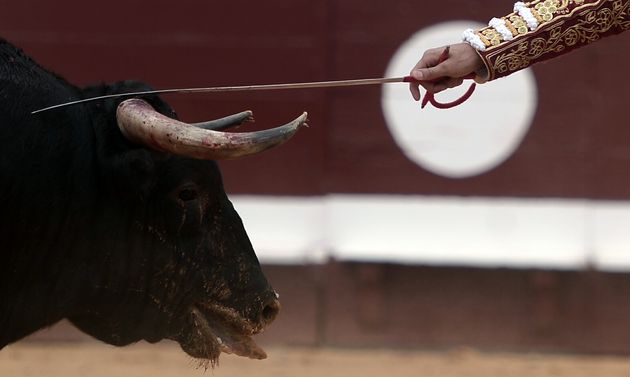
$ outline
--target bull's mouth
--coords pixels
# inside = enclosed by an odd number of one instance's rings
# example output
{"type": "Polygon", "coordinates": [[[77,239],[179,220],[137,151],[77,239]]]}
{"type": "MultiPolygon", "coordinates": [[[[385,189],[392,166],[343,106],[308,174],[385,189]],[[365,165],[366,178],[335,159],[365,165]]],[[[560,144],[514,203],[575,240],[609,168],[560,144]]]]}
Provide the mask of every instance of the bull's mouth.
{"type": "Polygon", "coordinates": [[[184,351],[191,356],[196,358],[210,361],[212,365],[217,364],[220,353],[234,354],[255,359],[265,359],[268,355],[253,341],[252,336],[261,331],[261,327],[255,327],[236,312],[235,310],[214,304],[197,304],[190,307],[188,330],[178,336],[177,340],[184,351]]]}

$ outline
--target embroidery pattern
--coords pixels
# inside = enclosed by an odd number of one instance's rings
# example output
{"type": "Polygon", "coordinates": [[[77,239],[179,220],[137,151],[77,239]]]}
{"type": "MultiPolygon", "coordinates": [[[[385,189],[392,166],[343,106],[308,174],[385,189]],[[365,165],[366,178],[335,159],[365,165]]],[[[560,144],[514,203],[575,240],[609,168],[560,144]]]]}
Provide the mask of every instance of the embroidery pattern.
{"type": "Polygon", "coordinates": [[[481,32],[483,38],[482,39],[483,42],[490,41],[488,42],[490,46],[497,46],[502,42],[502,38],[499,32],[497,31],[493,28],[489,28],[484,30],[481,32]]]}
{"type": "Polygon", "coordinates": [[[508,17],[509,23],[514,28],[516,32],[515,36],[525,34],[529,31],[528,30],[527,24],[523,18],[517,15],[512,15],[508,17]]]}
{"type": "Polygon", "coordinates": [[[542,21],[547,22],[551,21],[554,17],[555,13],[559,11],[558,10],[560,4],[560,0],[546,0],[537,4],[536,4],[534,8],[542,20],[542,21]]]}
{"type": "MultiPolygon", "coordinates": [[[[585,7],[575,7],[573,13],[577,12],[576,23],[567,25],[562,22],[554,23],[550,25],[547,33],[541,33],[540,37],[525,39],[521,41],[514,40],[515,44],[507,51],[498,55],[492,64],[488,65],[491,80],[497,75],[501,76],[530,66],[534,61],[539,60],[546,55],[562,53],[568,47],[587,44],[600,39],[601,35],[608,32],[612,29],[626,30],[630,29],[630,0],[626,0],[625,4],[620,0],[603,1],[599,8],[585,7]]],[[[583,1],[573,1],[583,3],[583,1]]]]}

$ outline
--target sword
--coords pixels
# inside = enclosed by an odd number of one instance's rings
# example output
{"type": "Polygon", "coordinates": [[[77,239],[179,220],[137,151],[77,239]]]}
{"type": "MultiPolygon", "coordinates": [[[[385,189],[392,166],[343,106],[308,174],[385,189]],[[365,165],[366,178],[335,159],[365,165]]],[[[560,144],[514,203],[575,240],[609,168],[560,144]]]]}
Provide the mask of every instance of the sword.
{"type": "Polygon", "coordinates": [[[208,93],[232,92],[245,91],[280,90],[301,89],[322,88],[376,85],[391,83],[400,83],[417,81],[410,76],[403,77],[358,79],[293,83],[253,85],[231,86],[206,87],[190,88],[166,89],[113,94],[99,96],[58,104],[33,111],[32,114],[83,103],[107,99],[159,94],[175,94],[208,93]]]}
{"type": "MultiPolygon", "coordinates": [[[[31,114],[35,114],[62,107],[111,98],[132,97],[152,94],[187,93],[207,93],[238,92],[264,90],[330,88],[348,86],[379,85],[404,82],[422,84],[422,82],[415,79],[411,76],[403,76],[401,77],[386,77],[365,79],[345,80],[303,82],[284,84],[247,85],[235,86],[220,86],[201,88],[168,89],[150,90],[140,92],[120,93],[82,99],[77,101],[72,101],[46,107],[32,112],[31,114]]],[[[474,82],[462,96],[454,101],[446,103],[438,102],[433,93],[427,92],[422,100],[421,107],[424,108],[429,103],[439,109],[449,109],[462,103],[468,99],[472,95],[475,90],[474,82]]],[[[444,62],[449,56],[450,47],[446,46],[440,55],[438,64],[444,62]]],[[[463,77],[466,79],[475,79],[475,73],[471,73],[463,77]]],[[[437,79],[425,81],[433,83],[438,82],[446,78],[439,78],[437,79]]]]}
{"type": "MultiPolygon", "coordinates": [[[[403,77],[358,79],[310,82],[277,84],[230,86],[167,89],[122,93],[99,96],[58,104],[33,111],[31,114],[35,114],[55,109],[78,104],[113,98],[119,98],[158,94],[167,94],[212,93],[246,91],[277,90],[323,88],[375,85],[394,83],[423,83],[410,76],[403,76],[403,77]]],[[[452,102],[446,103],[441,103],[436,100],[433,93],[427,92],[422,100],[421,107],[424,108],[428,102],[440,109],[446,109],[459,105],[468,99],[473,93],[476,85],[473,83],[462,97],[452,102]]],[[[449,53],[448,45],[444,50],[439,59],[440,63],[448,59],[449,53]]],[[[466,79],[474,79],[476,74],[472,73],[464,77],[466,79]]],[[[445,78],[440,78],[435,80],[425,81],[433,83],[443,80],[445,78]]]]}

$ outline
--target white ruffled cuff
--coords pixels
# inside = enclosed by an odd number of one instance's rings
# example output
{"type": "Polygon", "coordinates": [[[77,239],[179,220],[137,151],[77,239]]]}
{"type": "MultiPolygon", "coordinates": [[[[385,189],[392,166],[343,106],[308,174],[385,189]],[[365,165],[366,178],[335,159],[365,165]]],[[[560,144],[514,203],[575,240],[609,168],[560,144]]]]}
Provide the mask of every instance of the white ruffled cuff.
{"type": "Polygon", "coordinates": [[[514,37],[511,31],[508,29],[504,20],[499,18],[492,18],[489,23],[489,26],[495,29],[501,36],[504,41],[508,41],[513,39],[514,37]]]}
{"type": "Polygon", "coordinates": [[[531,11],[531,9],[527,7],[525,3],[521,2],[516,2],[514,5],[514,12],[518,13],[518,15],[524,19],[528,26],[531,31],[533,31],[537,29],[539,25],[538,21],[531,11]]]}
{"type": "Polygon", "coordinates": [[[479,36],[477,34],[473,29],[466,29],[463,33],[463,41],[469,44],[478,51],[484,51],[486,50],[486,46],[479,36]]]}

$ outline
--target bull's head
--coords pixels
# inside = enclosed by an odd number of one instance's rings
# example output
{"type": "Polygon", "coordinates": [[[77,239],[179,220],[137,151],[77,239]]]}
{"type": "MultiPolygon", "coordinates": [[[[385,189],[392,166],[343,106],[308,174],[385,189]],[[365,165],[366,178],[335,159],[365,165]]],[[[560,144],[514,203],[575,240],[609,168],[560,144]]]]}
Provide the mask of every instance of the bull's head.
{"type": "Polygon", "coordinates": [[[220,120],[199,124],[186,124],[174,119],[170,109],[157,98],[149,103],[139,99],[131,99],[118,104],[114,119],[112,110],[99,108],[105,120],[100,133],[110,140],[107,148],[101,145],[102,187],[108,199],[103,203],[102,213],[107,229],[102,229],[97,252],[102,255],[105,274],[95,274],[89,297],[81,306],[83,310],[69,317],[82,330],[108,343],[122,345],[143,339],[153,342],[165,338],[175,340],[191,356],[216,362],[221,351],[254,358],[265,358],[265,353],[250,338],[265,328],[276,316],[280,307],[277,295],[266,280],[240,219],[224,192],[219,169],[213,160],[238,157],[256,153],[282,143],[290,138],[306,122],[306,113],[284,126],[264,131],[245,133],[230,133],[221,130],[251,119],[251,112],[244,112],[220,120]],[[113,121],[118,124],[119,131],[111,131],[113,121]]]}

